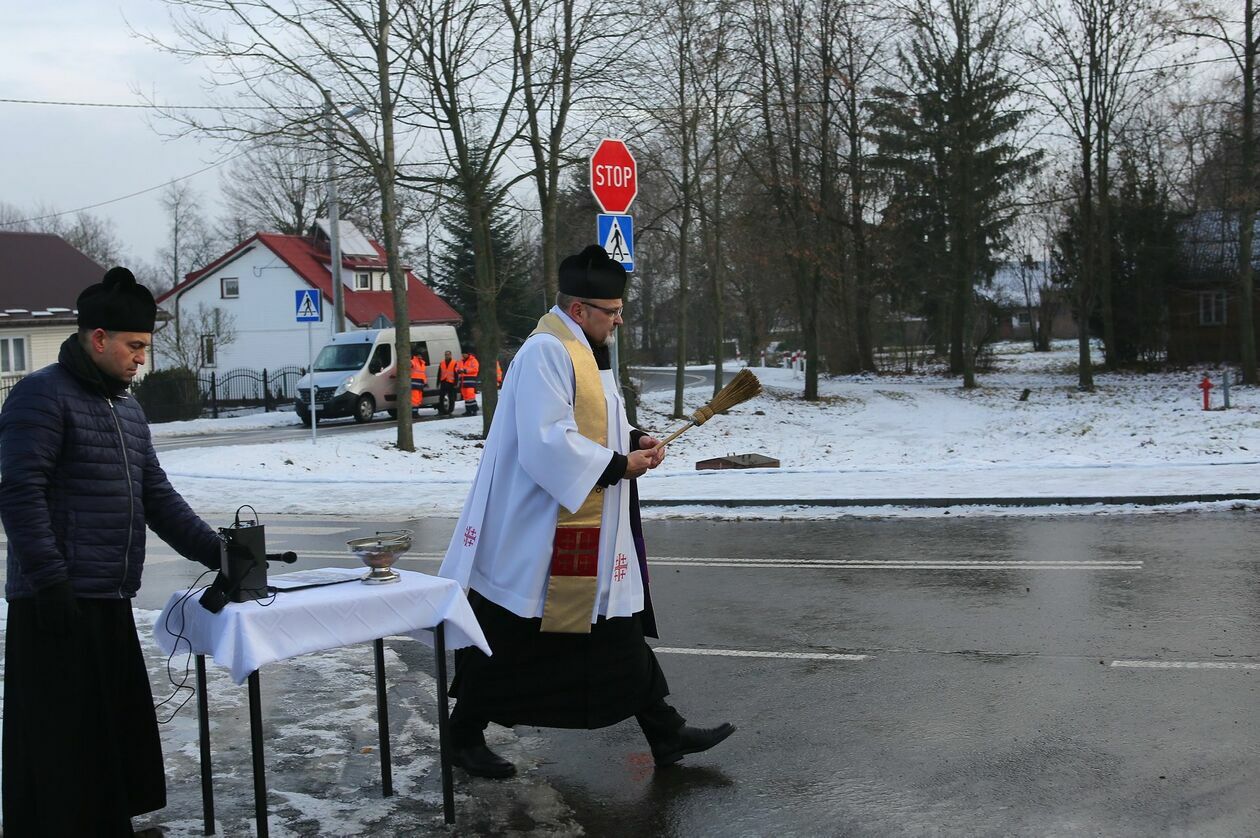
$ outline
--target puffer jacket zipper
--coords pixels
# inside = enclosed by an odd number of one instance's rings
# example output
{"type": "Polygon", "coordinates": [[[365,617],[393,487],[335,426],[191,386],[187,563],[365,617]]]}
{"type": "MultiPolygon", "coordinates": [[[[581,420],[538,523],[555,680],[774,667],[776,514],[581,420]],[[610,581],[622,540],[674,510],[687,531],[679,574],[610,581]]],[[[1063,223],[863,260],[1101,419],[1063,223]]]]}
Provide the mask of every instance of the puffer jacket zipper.
{"type": "Polygon", "coordinates": [[[127,579],[129,570],[129,560],[134,530],[134,510],[135,506],[134,487],[131,479],[125,438],[121,426],[113,399],[107,399],[118,435],[124,463],[124,472],[128,488],[129,507],[127,544],[124,556],[123,572],[118,589],[118,598],[124,598],[123,589],[127,579]]]}

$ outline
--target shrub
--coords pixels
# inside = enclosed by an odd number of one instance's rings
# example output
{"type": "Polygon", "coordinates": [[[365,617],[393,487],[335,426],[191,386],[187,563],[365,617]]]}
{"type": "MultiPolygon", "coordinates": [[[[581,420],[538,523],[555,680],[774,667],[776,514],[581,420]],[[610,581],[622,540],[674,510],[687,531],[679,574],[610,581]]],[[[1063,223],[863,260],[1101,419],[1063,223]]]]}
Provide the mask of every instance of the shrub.
{"type": "Polygon", "coordinates": [[[150,422],[156,423],[200,418],[204,403],[196,374],[186,366],[150,372],[133,387],[133,394],[143,407],[150,422]]]}

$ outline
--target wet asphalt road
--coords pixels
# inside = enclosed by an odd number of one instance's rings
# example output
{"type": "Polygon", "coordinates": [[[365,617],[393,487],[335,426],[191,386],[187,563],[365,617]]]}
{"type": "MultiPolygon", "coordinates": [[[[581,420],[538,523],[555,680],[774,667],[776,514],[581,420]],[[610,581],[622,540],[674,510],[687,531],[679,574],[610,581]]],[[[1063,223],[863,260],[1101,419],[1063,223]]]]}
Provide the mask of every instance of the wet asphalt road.
{"type": "MultiPolygon", "coordinates": [[[[1239,512],[1207,515],[800,522],[653,521],[647,524],[654,596],[662,632],[657,648],[677,707],[696,725],[731,720],[741,729],[718,749],[656,772],[633,721],[591,733],[523,728],[494,736],[526,778],[497,784],[455,773],[461,796],[458,835],[502,834],[504,806],[517,833],[633,836],[896,835],[1257,835],[1260,828],[1260,566],[1253,547],[1260,538],[1260,515],[1239,512]],[[555,817],[530,807],[531,783],[552,787],[569,812],[555,817]]],[[[397,524],[270,519],[269,549],[294,549],[303,557],[297,568],[333,564],[345,539],[397,524]]],[[[159,542],[137,606],[156,609],[192,576],[159,542]]],[[[416,545],[403,566],[432,572],[454,522],[415,521],[416,545]]],[[[402,644],[417,666],[433,671],[425,646],[402,644]]]]}

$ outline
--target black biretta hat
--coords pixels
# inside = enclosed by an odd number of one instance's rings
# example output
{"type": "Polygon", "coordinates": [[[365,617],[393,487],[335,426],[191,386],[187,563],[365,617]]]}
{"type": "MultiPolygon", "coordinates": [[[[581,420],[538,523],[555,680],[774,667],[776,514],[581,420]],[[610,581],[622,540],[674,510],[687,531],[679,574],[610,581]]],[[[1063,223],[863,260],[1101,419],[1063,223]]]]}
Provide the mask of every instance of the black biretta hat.
{"type": "Polygon", "coordinates": [[[79,295],[77,303],[77,321],[80,329],[86,328],[91,329],[101,328],[111,331],[153,333],[157,308],[151,291],[138,283],[130,270],[122,267],[113,267],[105,274],[102,282],[89,286],[79,295]]]}
{"type": "Polygon", "coordinates": [[[560,263],[558,271],[558,291],[569,296],[609,300],[622,298],[627,280],[627,273],[622,265],[611,258],[603,248],[597,245],[590,245],[580,253],[567,257],[560,263]]]}

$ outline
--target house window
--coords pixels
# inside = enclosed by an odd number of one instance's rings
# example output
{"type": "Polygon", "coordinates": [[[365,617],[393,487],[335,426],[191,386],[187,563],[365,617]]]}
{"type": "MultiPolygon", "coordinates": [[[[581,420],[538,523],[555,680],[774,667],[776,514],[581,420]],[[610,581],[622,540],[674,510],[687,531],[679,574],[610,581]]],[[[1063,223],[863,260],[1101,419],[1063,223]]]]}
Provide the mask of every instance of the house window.
{"type": "Polygon", "coordinates": [[[0,338],[0,373],[7,374],[25,373],[28,369],[26,353],[26,339],[18,337],[0,338]]]}
{"type": "Polygon", "coordinates": [[[392,291],[392,284],[390,275],[388,271],[381,273],[381,291],[392,291]]]}
{"type": "Polygon", "coordinates": [[[355,274],[355,281],[354,290],[359,291],[366,291],[371,290],[371,274],[366,272],[361,272],[355,274]]]}
{"type": "Polygon", "coordinates": [[[203,334],[201,337],[202,359],[202,367],[212,367],[216,365],[216,351],[215,336],[212,334],[203,334]]]}
{"type": "Polygon", "coordinates": [[[239,299],[239,279],[235,277],[224,277],[220,279],[221,291],[221,299],[239,299]]]}
{"type": "Polygon", "coordinates": [[[1199,325],[1204,326],[1217,326],[1226,324],[1226,308],[1227,296],[1225,291],[1208,291],[1199,293],[1199,325]]]}

